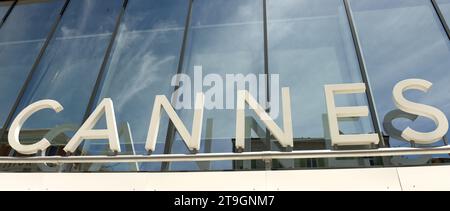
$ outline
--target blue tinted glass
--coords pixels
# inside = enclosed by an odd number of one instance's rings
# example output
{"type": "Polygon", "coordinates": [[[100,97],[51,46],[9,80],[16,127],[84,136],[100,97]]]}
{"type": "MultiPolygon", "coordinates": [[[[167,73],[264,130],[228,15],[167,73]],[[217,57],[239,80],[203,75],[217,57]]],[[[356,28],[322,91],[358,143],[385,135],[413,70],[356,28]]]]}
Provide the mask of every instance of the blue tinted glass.
{"type": "Polygon", "coordinates": [[[444,16],[445,20],[446,20],[447,24],[450,24],[450,0],[438,0],[435,2],[437,2],[440,9],[444,16]]]}
{"type": "MultiPolygon", "coordinates": [[[[155,96],[160,95],[170,96],[173,89],[170,84],[172,78],[176,73],[183,37],[185,19],[187,15],[189,0],[129,0],[109,61],[99,99],[111,98],[114,104],[123,154],[131,154],[135,153],[146,154],[144,147],[146,139],[155,96]]],[[[155,153],[161,153],[164,148],[164,143],[167,132],[168,122],[167,118],[163,118],[159,131],[157,148],[155,153]]],[[[146,163],[141,165],[141,170],[151,170],[160,169],[159,164],[146,163]]],[[[128,168],[123,165],[109,169],[119,170],[128,168]]],[[[89,149],[89,154],[97,154],[101,151],[89,149]]],[[[107,145],[103,145],[101,150],[105,149],[107,145]]],[[[131,165],[130,169],[135,168],[131,165]]]]}
{"type": "MultiPolygon", "coordinates": [[[[259,74],[264,74],[263,6],[261,0],[195,0],[193,6],[191,23],[185,56],[183,71],[191,80],[189,85],[181,83],[180,90],[191,90],[191,96],[183,94],[179,96],[178,102],[180,107],[179,113],[185,125],[190,129],[192,124],[193,108],[182,102],[189,102],[194,107],[195,92],[203,91],[206,97],[202,133],[202,145],[201,152],[232,152],[234,148],[233,141],[236,134],[235,124],[236,120],[236,95],[238,88],[247,90],[251,86],[257,89],[260,82],[264,89],[251,93],[257,100],[260,93],[265,93],[265,80],[255,81],[233,78],[239,74],[244,77],[248,75],[258,80],[259,74]],[[237,84],[244,84],[239,88],[237,84]],[[235,83],[232,78],[237,79],[235,83]],[[231,77],[228,81],[227,76],[231,77]]],[[[171,170],[184,170],[189,169],[193,170],[206,168],[217,169],[229,169],[233,167],[232,162],[213,162],[207,165],[195,163],[171,163],[171,170]]],[[[170,153],[184,153],[188,151],[182,140],[177,137],[170,153]]],[[[251,117],[255,116],[253,111],[247,111],[246,115],[251,117]]],[[[247,137],[252,136],[256,138],[256,134],[248,134],[247,137]]]]}
{"type": "MultiPolygon", "coordinates": [[[[398,137],[394,137],[390,128],[386,125],[384,120],[389,120],[389,116],[395,115],[396,106],[392,100],[392,90],[395,84],[406,79],[416,78],[428,80],[433,83],[432,89],[426,93],[418,91],[406,91],[405,97],[414,102],[435,106],[450,116],[450,96],[450,77],[448,73],[450,66],[450,43],[430,0],[399,0],[395,1],[385,0],[351,0],[351,5],[366,61],[369,78],[373,91],[380,120],[384,125],[384,133],[392,135],[390,139],[391,146],[409,146],[408,142],[399,142],[398,137]]],[[[397,117],[392,124],[399,130],[403,130],[408,126],[417,131],[428,132],[435,129],[435,125],[432,120],[420,117],[413,121],[397,117]]]]}
{"type": "MultiPolygon", "coordinates": [[[[280,87],[290,87],[294,136],[298,141],[305,140],[320,140],[329,139],[326,104],[324,90],[324,85],[329,84],[354,83],[361,83],[362,79],[344,6],[342,1],[330,0],[268,0],[267,8],[268,18],[269,66],[269,73],[274,74],[280,74],[280,87]]],[[[339,129],[344,134],[374,133],[370,117],[363,117],[358,119],[353,119],[339,122],[339,129]]],[[[350,94],[341,96],[336,95],[336,103],[340,106],[368,106],[366,94],[350,94]]],[[[280,114],[277,122],[282,126],[282,119],[280,114]]],[[[279,96],[278,92],[271,95],[279,96]]]]}
{"type": "MultiPolygon", "coordinates": [[[[192,19],[188,41],[188,47],[186,51],[183,72],[193,80],[199,78],[194,78],[195,74],[194,67],[197,66],[197,70],[201,68],[202,76],[206,77],[210,74],[215,74],[219,77],[224,80],[223,86],[226,86],[226,75],[229,74],[264,74],[264,63],[262,11],[262,2],[259,0],[199,0],[194,3],[192,11],[193,12],[192,19]],[[218,11],[213,13],[209,11],[218,11]]],[[[205,137],[205,132],[202,136],[208,139],[214,139],[235,137],[235,128],[230,125],[235,125],[235,112],[234,108],[235,98],[229,99],[231,101],[227,102],[227,93],[234,96],[238,90],[233,86],[227,89],[219,84],[211,84],[223,88],[223,99],[220,95],[211,97],[222,98],[216,100],[223,100],[222,104],[217,106],[213,109],[207,109],[204,114],[204,120],[209,122],[204,127],[205,131],[210,126],[212,127],[210,137],[205,137]],[[231,105],[232,107],[227,110],[227,103],[231,105]],[[223,127],[223,125],[228,125],[231,127],[223,127]]],[[[192,116],[192,110],[188,109],[181,110],[187,125],[192,116]]],[[[202,86],[202,80],[192,81],[192,89],[199,85],[202,86]]],[[[205,86],[200,90],[192,90],[197,92],[202,91],[207,93],[209,86],[205,86]]],[[[192,106],[194,101],[195,96],[191,96],[192,106]]],[[[254,97],[259,97],[254,92],[254,97]]]]}
{"type": "Polygon", "coordinates": [[[6,14],[13,2],[12,1],[8,1],[6,2],[0,2],[0,20],[5,17],[6,14]]]}
{"type": "Polygon", "coordinates": [[[22,1],[18,2],[5,23],[0,30],[0,88],[3,92],[0,96],[0,124],[2,126],[11,109],[24,82],[51,28],[55,21],[57,16],[65,1],[52,0],[54,1],[22,1]]]}
{"type": "Polygon", "coordinates": [[[74,127],[81,124],[94,85],[109,42],[122,4],[122,0],[111,0],[107,1],[99,0],[79,0],[70,2],[56,31],[56,32],[39,63],[22,100],[18,111],[36,101],[44,99],[52,99],[57,101],[64,106],[64,110],[56,115],[53,111],[43,111],[35,114],[25,123],[24,128],[39,128],[48,129],[60,124],[73,124],[74,127]]]}

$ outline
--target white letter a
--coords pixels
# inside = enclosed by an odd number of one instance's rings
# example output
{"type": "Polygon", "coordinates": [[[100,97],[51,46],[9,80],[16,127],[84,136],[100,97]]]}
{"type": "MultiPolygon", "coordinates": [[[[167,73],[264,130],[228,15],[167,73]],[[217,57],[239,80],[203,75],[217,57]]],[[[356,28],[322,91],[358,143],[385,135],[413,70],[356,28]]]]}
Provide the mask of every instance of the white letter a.
{"type": "Polygon", "coordinates": [[[113,101],[109,98],[105,98],[97,107],[68,143],[64,149],[64,151],[69,152],[74,152],[78,147],[84,139],[108,139],[109,143],[110,149],[115,152],[121,152],[120,146],[116,123],[113,105],[113,101]],[[104,113],[106,118],[107,129],[93,129],[104,113]]]}

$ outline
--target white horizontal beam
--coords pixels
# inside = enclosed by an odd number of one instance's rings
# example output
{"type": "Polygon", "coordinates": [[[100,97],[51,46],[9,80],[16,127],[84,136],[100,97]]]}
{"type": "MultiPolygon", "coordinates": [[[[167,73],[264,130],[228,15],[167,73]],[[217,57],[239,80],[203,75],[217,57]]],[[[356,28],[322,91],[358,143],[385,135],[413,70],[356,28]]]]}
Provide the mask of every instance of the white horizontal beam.
{"type": "Polygon", "coordinates": [[[390,190],[397,191],[401,190],[408,191],[416,190],[421,191],[439,190],[446,191],[450,190],[450,166],[442,166],[401,167],[393,168],[368,168],[334,169],[294,170],[264,171],[223,171],[201,172],[128,172],[112,173],[102,172],[78,173],[74,172],[68,173],[16,173],[4,172],[0,173],[0,191],[100,191],[197,191],[319,191],[375,191],[390,190]]]}
{"type": "Polygon", "coordinates": [[[387,148],[356,150],[310,150],[286,152],[277,152],[271,151],[236,153],[212,153],[190,154],[172,154],[138,155],[97,156],[53,156],[21,157],[0,157],[0,163],[22,164],[41,163],[53,163],[57,164],[72,163],[118,163],[141,162],[170,162],[203,161],[245,160],[260,160],[283,159],[296,159],[319,158],[333,158],[356,157],[370,157],[393,156],[416,155],[445,154],[450,154],[450,146],[442,146],[444,147],[426,148],[387,148]]]}

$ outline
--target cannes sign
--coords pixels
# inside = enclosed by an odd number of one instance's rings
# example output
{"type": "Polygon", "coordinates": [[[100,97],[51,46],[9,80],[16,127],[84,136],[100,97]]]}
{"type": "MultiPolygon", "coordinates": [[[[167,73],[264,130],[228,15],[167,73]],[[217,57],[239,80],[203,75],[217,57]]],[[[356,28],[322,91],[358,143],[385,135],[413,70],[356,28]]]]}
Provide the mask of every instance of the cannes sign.
{"type": "MultiPolygon", "coordinates": [[[[245,109],[247,105],[254,110],[257,116],[280,144],[284,147],[293,147],[293,132],[291,112],[291,100],[289,87],[281,88],[281,116],[284,122],[281,128],[266,111],[264,106],[259,103],[250,92],[243,90],[237,91],[236,114],[236,138],[235,147],[241,150],[245,148],[245,109]]],[[[425,117],[433,120],[436,126],[433,131],[424,133],[407,128],[401,132],[401,137],[406,140],[421,144],[430,144],[442,139],[448,130],[448,120],[443,112],[434,107],[409,101],[403,96],[403,92],[413,89],[427,92],[432,86],[431,82],[420,79],[409,79],[399,82],[393,89],[393,99],[399,110],[407,113],[425,117]]],[[[348,117],[361,117],[370,115],[368,106],[337,107],[334,99],[336,94],[349,94],[364,93],[367,86],[363,83],[353,83],[351,84],[343,84],[325,85],[324,89],[326,100],[329,127],[332,145],[345,146],[378,144],[380,140],[377,134],[360,134],[344,135],[339,133],[338,119],[348,117]]],[[[197,92],[195,98],[194,112],[191,131],[189,131],[165,95],[159,95],[155,98],[146,141],[145,149],[150,152],[155,151],[157,136],[163,111],[166,113],[188,148],[193,152],[198,152],[200,147],[205,98],[204,92],[197,92]]],[[[64,151],[72,154],[84,140],[95,140],[104,139],[109,141],[109,149],[115,152],[121,151],[113,103],[111,99],[105,97],[65,146],[64,151]],[[95,125],[104,115],[106,119],[106,129],[94,129],[95,125]]],[[[52,100],[41,100],[30,105],[20,112],[12,123],[9,130],[8,139],[10,146],[19,153],[29,155],[44,151],[52,144],[44,138],[33,144],[26,145],[21,143],[19,136],[22,127],[29,117],[42,109],[52,109],[57,113],[63,110],[63,106],[59,102],[52,100]]]]}

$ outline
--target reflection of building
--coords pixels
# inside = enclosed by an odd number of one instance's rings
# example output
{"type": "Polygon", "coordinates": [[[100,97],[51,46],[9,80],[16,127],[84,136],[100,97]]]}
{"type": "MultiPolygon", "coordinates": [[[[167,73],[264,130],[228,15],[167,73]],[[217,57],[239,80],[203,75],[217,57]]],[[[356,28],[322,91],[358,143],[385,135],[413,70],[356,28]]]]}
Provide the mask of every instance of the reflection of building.
{"type": "MultiPolygon", "coordinates": [[[[0,156],[23,156],[11,150],[7,142],[7,132],[15,116],[28,105],[42,99],[55,99],[65,107],[59,114],[47,110],[36,113],[26,123],[20,136],[23,143],[31,143],[51,135],[52,146],[46,155],[66,156],[62,149],[73,134],[103,98],[113,99],[122,150],[121,155],[147,155],[144,148],[155,95],[164,95],[173,100],[174,108],[181,103],[173,99],[193,100],[195,95],[174,95],[173,79],[178,72],[189,78],[195,78],[195,69],[201,69],[203,76],[224,79],[230,75],[278,75],[279,81],[266,76],[257,86],[256,98],[275,102],[280,93],[275,87],[290,87],[294,144],[293,149],[285,149],[278,144],[261,122],[251,111],[246,113],[246,152],[336,149],[375,149],[389,147],[412,147],[401,136],[401,131],[407,127],[422,131],[432,131],[435,126],[431,120],[423,117],[399,113],[391,98],[393,85],[405,79],[420,78],[433,82],[433,89],[426,93],[408,92],[404,95],[412,101],[433,106],[443,111],[450,119],[450,73],[450,31],[448,25],[450,18],[450,0],[107,0],[0,0],[0,115],[0,156]],[[345,83],[364,83],[368,87],[365,94],[343,95],[335,96],[338,106],[367,106],[370,111],[368,117],[339,119],[340,134],[377,134],[381,141],[375,146],[335,147],[331,146],[323,87],[327,84],[340,84],[345,83]]],[[[88,164],[65,165],[61,168],[43,169],[36,165],[0,165],[0,171],[133,172],[164,172],[278,170],[335,169],[381,167],[447,165],[450,157],[445,154],[424,156],[292,159],[179,162],[88,164]]],[[[229,102],[222,102],[224,109],[205,109],[200,153],[235,153],[235,108],[228,108],[229,102]]],[[[190,153],[169,120],[165,115],[161,122],[155,155],[190,153]]],[[[104,155],[109,154],[105,139],[94,142],[85,142],[74,155],[104,155]]],[[[222,86],[214,96],[214,100],[224,98],[227,92],[236,93],[238,85],[228,85],[200,78],[202,92],[209,92],[216,86],[222,86]]],[[[191,125],[193,109],[176,109],[177,113],[189,129],[191,125]]],[[[420,148],[447,146],[446,137],[430,146],[412,146],[420,148]]],[[[244,89],[255,85],[243,78],[244,89]]],[[[282,125],[284,120],[277,116],[275,123],[282,125]]],[[[101,128],[106,125],[102,119],[96,127],[101,128]]],[[[179,83],[177,91],[187,84],[179,83]]],[[[274,107],[266,106],[268,111],[274,107]]]]}

